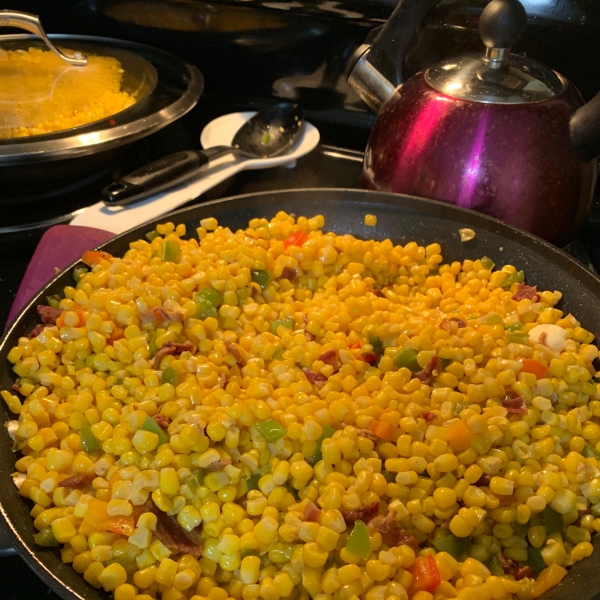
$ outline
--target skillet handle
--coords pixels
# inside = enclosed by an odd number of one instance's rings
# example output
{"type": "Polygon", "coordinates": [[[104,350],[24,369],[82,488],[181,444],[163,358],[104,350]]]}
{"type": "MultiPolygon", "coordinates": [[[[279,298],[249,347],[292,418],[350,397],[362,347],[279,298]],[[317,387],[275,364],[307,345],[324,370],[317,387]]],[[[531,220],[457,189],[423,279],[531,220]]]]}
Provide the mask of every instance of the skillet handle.
{"type": "Polygon", "coordinates": [[[183,151],[172,154],[152,162],[142,167],[105,187],[101,193],[103,203],[108,206],[122,206],[138,201],[147,197],[149,193],[155,192],[170,187],[170,184],[180,180],[187,175],[190,176],[213,159],[233,150],[228,147],[217,147],[202,151],[183,151]]]}

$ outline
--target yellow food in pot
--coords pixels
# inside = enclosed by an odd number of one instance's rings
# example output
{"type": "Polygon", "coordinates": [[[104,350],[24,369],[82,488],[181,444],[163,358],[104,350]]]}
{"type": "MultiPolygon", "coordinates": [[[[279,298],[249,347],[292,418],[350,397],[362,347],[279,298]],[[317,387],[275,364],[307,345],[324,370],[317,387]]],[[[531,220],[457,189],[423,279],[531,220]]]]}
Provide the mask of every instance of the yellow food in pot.
{"type": "Polygon", "coordinates": [[[121,90],[122,69],[119,61],[112,57],[88,56],[88,65],[81,67],[70,66],[52,52],[35,48],[25,50],[0,51],[0,139],[24,137],[56,132],[94,122],[111,116],[133,105],[136,100],[132,95],[121,90]]]}
{"type": "Polygon", "coordinates": [[[4,389],[1,395],[19,419],[8,426],[21,453],[14,478],[22,496],[31,500],[38,544],[59,547],[62,557],[93,586],[112,592],[116,600],[183,599],[292,600],[500,600],[536,598],[562,580],[568,566],[592,554],[591,535],[600,529],[600,391],[593,379],[598,350],[574,316],[557,309],[560,291],[538,291],[524,283],[524,274],[509,264],[497,270],[489,258],[443,264],[440,245],[396,244],[322,232],[324,217],[296,218],[280,212],[271,220],[253,219],[246,230],[232,232],[212,218],[201,221],[197,238],[184,239],[186,226],[167,223],[132,245],[123,258],[92,251],[82,257],[90,271],[77,270],[77,283],[39,313],[50,323],[32,338],[23,337],[7,356],[17,376],[16,394],[4,389]]]}

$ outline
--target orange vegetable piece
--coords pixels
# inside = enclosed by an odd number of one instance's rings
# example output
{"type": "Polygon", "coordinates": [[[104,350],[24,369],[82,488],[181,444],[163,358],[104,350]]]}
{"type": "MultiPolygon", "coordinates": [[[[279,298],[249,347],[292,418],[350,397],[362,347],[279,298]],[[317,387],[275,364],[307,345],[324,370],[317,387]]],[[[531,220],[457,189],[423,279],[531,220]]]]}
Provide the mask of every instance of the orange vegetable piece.
{"type": "Polygon", "coordinates": [[[522,358],[521,361],[523,365],[521,372],[531,373],[535,375],[537,379],[544,378],[548,371],[547,367],[535,360],[527,358],[522,358]]]}
{"type": "Polygon", "coordinates": [[[463,421],[457,420],[447,429],[446,438],[453,450],[463,451],[470,445],[474,438],[474,435],[463,421]]]}
{"type": "Polygon", "coordinates": [[[81,259],[84,264],[91,267],[97,264],[102,260],[112,258],[111,254],[101,251],[86,251],[83,255],[82,259],[81,259]]]}
{"type": "Polygon", "coordinates": [[[284,242],[284,246],[286,249],[293,245],[301,247],[308,239],[308,235],[301,231],[297,231],[288,236],[284,242]]]}
{"type": "Polygon", "coordinates": [[[356,341],[351,345],[350,349],[358,349],[362,348],[361,343],[360,341],[356,341]]]}
{"type": "Polygon", "coordinates": [[[107,344],[109,345],[113,345],[115,341],[125,338],[123,329],[119,328],[116,328],[110,335],[107,339],[107,344]]]}
{"type": "Polygon", "coordinates": [[[80,532],[86,535],[96,531],[102,531],[106,522],[111,518],[107,512],[108,503],[94,498],[90,503],[84,517],[80,528],[80,532]]]}
{"type": "Polygon", "coordinates": [[[412,596],[421,591],[425,591],[433,593],[437,587],[441,584],[441,576],[437,567],[437,563],[431,555],[424,557],[420,556],[416,558],[411,568],[407,569],[411,572],[413,579],[411,587],[408,595],[412,596]]]}
{"type": "Polygon", "coordinates": [[[104,530],[123,535],[130,536],[134,533],[135,527],[133,517],[129,516],[130,517],[113,517],[106,521],[104,525],[104,530]]]}
{"type": "Polygon", "coordinates": [[[567,570],[555,563],[543,570],[535,581],[533,585],[531,597],[533,599],[537,598],[553,587],[560,583],[567,574],[567,570]]]}
{"type": "Polygon", "coordinates": [[[56,321],[56,324],[59,329],[65,327],[64,317],[66,313],[66,311],[63,311],[56,321]]]}
{"type": "Polygon", "coordinates": [[[378,437],[385,440],[391,440],[393,437],[396,428],[392,425],[381,421],[374,420],[369,427],[369,432],[378,437]]]}

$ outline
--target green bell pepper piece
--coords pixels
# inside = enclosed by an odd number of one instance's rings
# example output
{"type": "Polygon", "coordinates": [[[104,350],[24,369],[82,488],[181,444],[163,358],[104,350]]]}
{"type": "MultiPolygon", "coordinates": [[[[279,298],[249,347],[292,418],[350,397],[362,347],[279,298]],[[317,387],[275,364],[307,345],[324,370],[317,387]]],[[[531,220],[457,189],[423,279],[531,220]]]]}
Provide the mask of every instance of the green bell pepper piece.
{"type": "Polygon", "coordinates": [[[60,302],[62,299],[57,293],[56,295],[48,296],[47,299],[48,306],[50,306],[54,308],[59,308],[60,304],[60,302]]]}
{"type": "Polygon", "coordinates": [[[159,439],[159,445],[169,442],[170,438],[166,432],[162,429],[152,417],[148,416],[143,423],[141,427],[142,430],[151,432],[157,434],[159,439]]]}
{"type": "Polygon", "coordinates": [[[195,475],[190,475],[184,479],[184,483],[189,487],[191,491],[195,493],[199,486],[198,480],[197,479],[195,475]]]}
{"type": "Polygon", "coordinates": [[[256,283],[264,290],[270,281],[272,277],[266,271],[262,270],[251,270],[251,278],[254,283],[256,283]]]}
{"type": "Polygon", "coordinates": [[[464,554],[467,553],[471,545],[469,538],[459,538],[451,534],[445,536],[432,541],[433,545],[438,552],[446,552],[458,561],[464,554]]]}
{"type": "Polygon", "coordinates": [[[523,329],[523,324],[520,322],[519,322],[512,324],[504,326],[506,330],[511,332],[515,332],[520,330],[523,329]]]}
{"type": "Polygon", "coordinates": [[[43,529],[33,536],[36,544],[43,547],[56,547],[60,545],[55,537],[51,526],[48,526],[43,529]]]}
{"type": "Polygon", "coordinates": [[[509,275],[504,280],[501,285],[502,288],[507,288],[511,286],[516,283],[523,283],[525,279],[524,275],[524,271],[521,270],[509,275]]]}
{"type": "Polygon", "coordinates": [[[176,387],[178,384],[178,374],[172,367],[168,367],[163,370],[161,377],[161,384],[169,383],[176,387]]]}
{"type": "Polygon", "coordinates": [[[309,463],[313,466],[322,460],[322,444],[325,439],[332,437],[336,430],[326,424],[323,428],[322,433],[318,441],[317,448],[309,460],[309,463]]]}
{"type": "Polygon", "coordinates": [[[528,341],[529,337],[527,334],[520,332],[516,332],[512,333],[507,333],[506,336],[508,342],[511,343],[524,344],[528,341]]]}
{"type": "Polygon", "coordinates": [[[441,360],[442,368],[445,369],[454,361],[451,359],[439,359],[441,360]]]}
{"type": "Polygon", "coordinates": [[[369,334],[368,338],[369,344],[371,344],[373,348],[373,352],[380,357],[384,354],[384,350],[382,340],[377,336],[369,334]]]}
{"type": "Polygon", "coordinates": [[[502,567],[502,565],[497,555],[493,555],[482,563],[488,568],[492,575],[499,577],[503,577],[506,575],[502,567]]]}
{"type": "Polygon", "coordinates": [[[88,268],[84,266],[76,266],[73,270],[73,277],[75,281],[76,284],[80,282],[83,277],[89,272],[88,268]]]}
{"type": "Polygon", "coordinates": [[[79,430],[81,444],[85,452],[89,454],[92,454],[99,451],[101,448],[100,444],[93,434],[89,426],[84,426],[79,430]]]}
{"type": "Polygon", "coordinates": [[[278,328],[282,326],[291,330],[294,326],[294,322],[292,318],[286,318],[282,319],[276,320],[271,323],[271,332],[276,335],[278,328]]]}
{"type": "Polygon", "coordinates": [[[271,360],[275,361],[279,361],[283,360],[283,350],[279,345],[274,353],[271,358],[271,360]]]}
{"type": "Polygon", "coordinates": [[[162,262],[173,262],[177,263],[180,261],[182,252],[180,242],[175,240],[168,240],[163,243],[162,254],[162,262]]]}
{"type": "Polygon", "coordinates": [[[243,306],[251,294],[249,288],[242,288],[235,291],[238,299],[239,306],[243,306]]]}
{"type": "Polygon", "coordinates": [[[204,320],[210,317],[217,318],[218,314],[216,309],[212,303],[204,297],[197,294],[195,294],[193,299],[197,306],[197,311],[194,317],[204,320]]]}
{"type": "Polygon", "coordinates": [[[206,299],[212,306],[216,308],[220,304],[222,300],[223,296],[220,292],[212,287],[209,286],[205,287],[194,295],[194,298],[199,297],[206,299]]]}
{"type": "Polygon", "coordinates": [[[547,566],[542,556],[541,549],[535,548],[531,546],[528,546],[527,551],[527,559],[526,564],[534,569],[538,574],[542,572],[547,566]]]}
{"type": "Polygon", "coordinates": [[[466,401],[462,402],[458,402],[453,408],[453,412],[454,416],[459,417],[461,411],[470,407],[470,402],[466,401]]]}
{"type": "Polygon", "coordinates": [[[531,523],[529,522],[525,524],[521,524],[516,521],[510,524],[513,528],[514,533],[518,536],[524,539],[528,531],[531,526],[531,523]]]}
{"type": "Polygon", "coordinates": [[[600,452],[597,451],[596,448],[589,444],[586,444],[583,449],[581,453],[585,458],[589,458],[592,457],[598,459],[600,459],[600,452]]]}
{"type": "Polygon", "coordinates": [[[248,488],[248,491],[253,490],[257,490],[259,489],[258,484],[259,481],[262,476],[262,475],[258,473],[254,473],[250,478],[246,480],[246,484],[248,488]]]}
{"type": "Polygon", "coordinates": [[[481,262],[484,269],[492,271],[491,270],[494,268],[495,264],[489,257],[485,256],[481,258],[481,262]]]}
{"type": "Polygon", "coordinates": [[[545,525],[547,534],[562,533],[564,529],[564,519],[563,515],[555,511],[551,508],[547,506],[541,513],[544,524],[545,525]]]}
{"type": "Polygon", "coordinates": [[[153,231],[148,232],[145,234],[145,238],[149,241],[147,242],[151,242],[155,239],[161,235],[155,230],[151,230],[153,231]]]}
{"type": "Polygon", "coordinates": [[[158,348],[156,342],[156,340],[158,336],[158,332],[154,331],[156,332],[153,334],[149,343],[149,348],[150,356],[152,357],[158,352],[158,348]]]}
{"type": "Polygon", "coordinates": [[[268,420],[255,424],[255,427],[260,434],[270,443],[273,443],[285,435],[286,429],[275,420],[273,419],[268,419],[268,420]]]}
{"type": "Polygon", "coordinates": [[[122,566],[125,570],[129,570],[133,565],[133,560],[128,554],[123,554],[118,556],[114,557],[107,562],[107,566],[116,563],[122,566]]]}
{"type": "Polygon", "coordinates": [[[396,355],[393,362],[395,367],[399,369],[404,367],[409,369],[412,372],[416,372],[421,371],[421,366],[418,364],[417,359],[418,352],[410,347],[405,347],[396,355]]]}
{"type": "Polygon", "coordinates": [[[395,482],[395,474],[386,470],[382,471],[382,475],[383,475],[386,481],[386,482],[391,483],[395,482]]]}
{"type": "Polygon", "coordinates": [[[502,317],[499,315],[495,314],[486,319],[483,324],[487,326],[490,326],[498,324],[502,322],[502,317]]]}
{"type": "Polygon", "coordinates": [[[348,538],[346,546],[346,550],[352,554],[359,557],[365,561],[371,553],[371,546],[370,537],[366,526],[364,522],[360,520],[354,522],[354,526],[348,538]]]}

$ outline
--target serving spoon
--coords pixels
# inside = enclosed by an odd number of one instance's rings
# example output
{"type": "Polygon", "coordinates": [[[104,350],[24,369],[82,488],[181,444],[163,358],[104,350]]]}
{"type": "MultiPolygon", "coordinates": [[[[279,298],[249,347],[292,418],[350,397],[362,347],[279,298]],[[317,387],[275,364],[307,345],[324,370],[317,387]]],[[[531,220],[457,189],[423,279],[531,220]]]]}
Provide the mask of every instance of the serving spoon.
{"type": "Polygon", "coordinates": [[[230,154],[249,159],[271,158],[288,154],[302,134],[304,128],[303,111],[297,104],[280,103],[260,111],[245,123],[236,133],[230,146],[216,146],[202,150],[181,151],[157,160],[142,167],[107,186],[101,193],[103,203],[108,206],[122,206],[144,200],[150,195],[155,194],[196,175],[199,169],[218,158],[230,154]]]}

